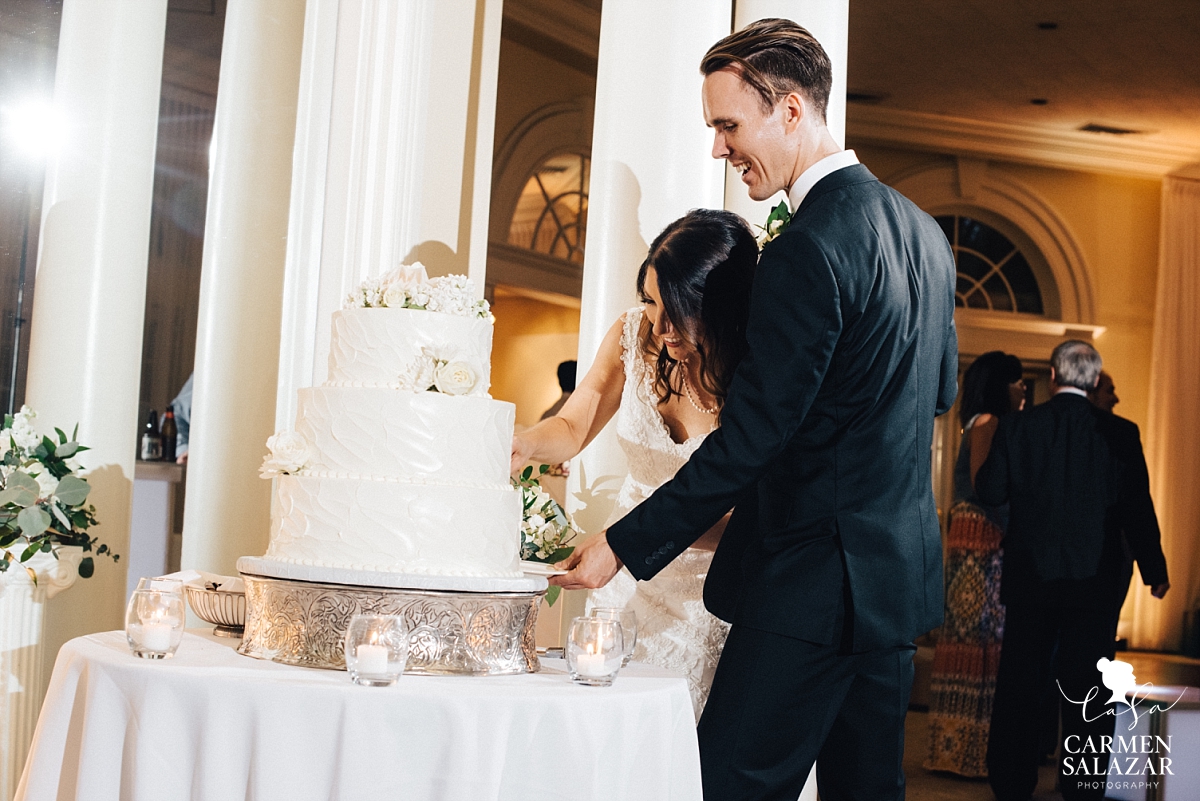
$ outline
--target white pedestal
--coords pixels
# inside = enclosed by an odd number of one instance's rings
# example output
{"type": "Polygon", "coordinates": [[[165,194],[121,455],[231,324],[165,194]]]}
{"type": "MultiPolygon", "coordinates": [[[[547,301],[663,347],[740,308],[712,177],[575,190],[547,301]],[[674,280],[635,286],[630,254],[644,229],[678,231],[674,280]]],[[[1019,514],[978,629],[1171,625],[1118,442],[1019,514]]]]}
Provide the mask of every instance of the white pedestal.
{"type": "Polygon", "coordinates": [[[27,564],[38,573],[38,585],[34,584],[21,566],[15,564],[0,576],[0,801],[9,801],[15,792],[35,729],[46,683],[43,666],[44,649],[44,612],[46,600],[75,582],[82,552],[74,547],[63,550],[61,561],[48,554],[38,554],[27,564]]]}

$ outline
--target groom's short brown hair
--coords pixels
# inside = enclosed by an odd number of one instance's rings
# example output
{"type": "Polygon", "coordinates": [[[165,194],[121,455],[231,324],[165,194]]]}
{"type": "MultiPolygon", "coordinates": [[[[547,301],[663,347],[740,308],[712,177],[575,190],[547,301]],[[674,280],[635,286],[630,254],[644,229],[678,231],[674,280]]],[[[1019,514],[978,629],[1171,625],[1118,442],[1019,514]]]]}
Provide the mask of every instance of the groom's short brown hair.
{"type": "Polygon", "coordinates": [[[760,95],[766,109],[770,111],[781,98],[794,91],[801,92],[811,101],[824,121],[832,82],[831,63],[824,49],[811,33],[791,20],[770,18],[756,21],[724,38],[711,47],[702,60],[701,72],[706,76],[718,71],[728,69],[735,72],[760,95]]]}

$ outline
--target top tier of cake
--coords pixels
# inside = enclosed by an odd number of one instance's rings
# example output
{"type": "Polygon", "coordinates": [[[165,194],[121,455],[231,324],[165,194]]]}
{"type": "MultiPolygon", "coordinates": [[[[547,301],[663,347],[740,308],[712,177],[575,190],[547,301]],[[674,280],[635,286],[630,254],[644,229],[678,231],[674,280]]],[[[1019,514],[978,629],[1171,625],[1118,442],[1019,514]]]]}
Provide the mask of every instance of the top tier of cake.
{"type": "Polygon", "coordinates": [[[409,388],[405,383],[405,374],[422,360],[431,357],[450,362],[463,361],[479,373],[474,388],[463,394],[486,396],[490,381],[490,358],[493,325],[486,319],[435,313],[412,309],[356,308],[336,311],[333,316],[329,361],[328,386],[409,388]]]}

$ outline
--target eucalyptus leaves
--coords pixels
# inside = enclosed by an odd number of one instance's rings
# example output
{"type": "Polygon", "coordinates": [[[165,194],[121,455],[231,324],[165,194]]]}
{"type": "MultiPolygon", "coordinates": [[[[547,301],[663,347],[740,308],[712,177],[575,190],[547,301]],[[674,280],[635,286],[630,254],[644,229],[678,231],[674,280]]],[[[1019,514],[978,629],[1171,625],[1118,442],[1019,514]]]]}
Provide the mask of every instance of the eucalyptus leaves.
{"type": "MultiPolygon", "coordinates": [[[[26,406],[16,415],[6,415],[0,437],[0,572],[7,571],[12,564],[20,563],[36,583],[36,574],[26,563],[38,553],[55,553],[58,546],[79,546],[87,553],[98,541],[88,536],[87,529],[97,523],[94,506],[84,505],[92,488],[87,481],[75,474],[80,467],[74,457],[87,449],[76,441],[77,430],[69,437],[56,427],[57,440],[37,434],[32,423],[37,414],[26,406]]],[[[80,561],[78,570],[81,577],[88,578],[94,573],[94,560],[89,555],[80,561]]],[[[115,562],[120,558],[101,543],[96,549],[97,554],[110,554],[115,562]]]]}

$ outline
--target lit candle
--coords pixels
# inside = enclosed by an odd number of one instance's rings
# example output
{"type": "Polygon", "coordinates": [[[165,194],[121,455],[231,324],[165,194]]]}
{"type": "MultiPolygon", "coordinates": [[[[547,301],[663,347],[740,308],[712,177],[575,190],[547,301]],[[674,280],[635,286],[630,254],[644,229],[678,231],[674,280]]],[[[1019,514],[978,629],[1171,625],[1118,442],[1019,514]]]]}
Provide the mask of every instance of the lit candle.
{"type": "Polygon", "coordinates": [[[163,610],[159,609],[154,612],[149,622],[144,622],[142,628],[142,648],[148,651],[165,652],[171,649],[172,627],[169,622],[165,622],[163,610]]]}
{"type": "Polygon", "coordinates": [[[387,647],[383,645],[365,644],[359,644],[355,652],[357,662],[356,669],[359,674],[381,675],[388,673],[388,660],[389,652],[387,647]]]}
{"type": "Polygon", "coordinates": [[[597,645],[588,643],[586,653],[581,653],[576,656],[576,672],[582,676],[591,677],[600,677],[607,676],[610,672],[605,663],[605,655],[601,653],[596,653],[597,645]]]}

